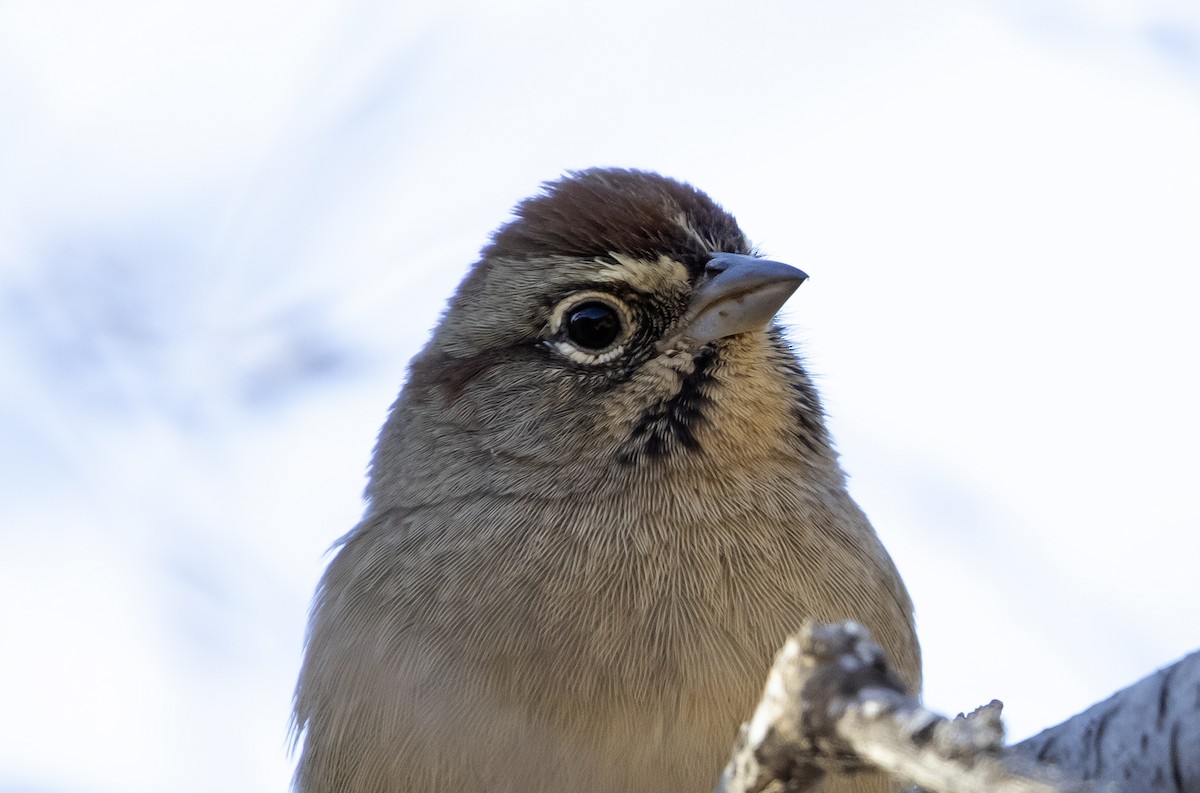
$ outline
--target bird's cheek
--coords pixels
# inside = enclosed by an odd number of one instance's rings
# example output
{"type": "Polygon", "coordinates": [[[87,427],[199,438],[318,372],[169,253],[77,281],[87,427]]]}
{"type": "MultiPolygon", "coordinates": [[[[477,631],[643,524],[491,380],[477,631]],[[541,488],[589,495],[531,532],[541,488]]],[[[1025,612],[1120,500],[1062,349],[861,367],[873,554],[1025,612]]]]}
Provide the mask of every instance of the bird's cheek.
{"type": "Polygon", "coordinates": [[[697,350],[675,349],[660,354],[646,362],[638,372],[645,376],[640,379],[636,377],[631,381],[649,390],[653,390],[667,396],[672,395],[678,391],[682,383],[697,372],[697,350]]]}
{"type": "Polygon", "coordinates": [[[685,380],[696,371],[695,357],[682,350],[673,350],[650,359],[638,367],[629,379],[614,389],[605,403],[606,416],[611,426],[623,428],[630,422],[638,420],[649,409],[669,401],[678,394],[685,380]]]}

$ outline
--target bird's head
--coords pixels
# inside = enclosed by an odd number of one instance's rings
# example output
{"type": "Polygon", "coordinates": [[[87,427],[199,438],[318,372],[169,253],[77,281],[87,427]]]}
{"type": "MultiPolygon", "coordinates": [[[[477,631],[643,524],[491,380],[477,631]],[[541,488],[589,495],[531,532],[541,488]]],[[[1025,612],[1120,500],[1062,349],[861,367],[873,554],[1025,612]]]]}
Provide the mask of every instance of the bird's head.
{"type": "Polygon", "coordinates": [[[451,300],[427,347],[412,363],[409,379],[380,438],[369,495],[374,501],[425,466],[438,465],[442,483],[460,456],[474,486],[509,487],[516,470],[525,471],[531,482],[565,468],[598,476],[640,476],[712,462],[711,456],[785,454],[830,457],[816,392],[771,318],[806,277],[799,269],[757,257],[734,218],[698,189],[654,174],[629,170],[597,169],[571,174],[516,206],[514,220],[499,229],[451,300]],[[479,454],[504,463],[505,482],[480,483],[479,454]]]}

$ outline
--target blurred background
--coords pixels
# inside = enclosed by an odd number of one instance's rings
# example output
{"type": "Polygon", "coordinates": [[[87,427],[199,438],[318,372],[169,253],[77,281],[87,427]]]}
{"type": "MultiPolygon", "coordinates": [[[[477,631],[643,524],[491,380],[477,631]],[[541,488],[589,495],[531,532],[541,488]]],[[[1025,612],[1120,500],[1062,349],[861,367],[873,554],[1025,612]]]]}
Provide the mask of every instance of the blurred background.
{"type": "Polygon", "coordinates": [[[1055,723],[1199,645],[1200,449],[1200,6],[1193,0],[899,0],[754,2],[301,0],[46,2],[2,0],[0,11],[0,791],[7,793],[173,793],[284,790],[290,777],[287,722],[309,599],[331,543],[355,523],[374,434],[445,299],[514,202],[566,170],[606,164],[649,168],[695,183],[736,214],[763,252],[811,273],[783,314],[821,386],[853,489],[896,558],[917,602],[930,706],[952,713],[1002,698],[1014,739],[1055,723]]]}

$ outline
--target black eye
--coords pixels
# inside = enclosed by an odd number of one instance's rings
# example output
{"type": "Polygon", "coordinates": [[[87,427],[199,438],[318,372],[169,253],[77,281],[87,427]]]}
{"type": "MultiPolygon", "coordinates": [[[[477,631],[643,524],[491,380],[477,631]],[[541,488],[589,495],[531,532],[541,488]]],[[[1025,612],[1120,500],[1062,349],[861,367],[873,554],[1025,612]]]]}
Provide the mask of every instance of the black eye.
{"type": "Polygon", "coordinates": [[[614,307],[598,301],[591,301],[582,303],[568,312],[565,323],[566,333],[569,339],[581,348],[592,350],[601,350],[611,345],[621,333],[622,328],[620,316],[614,307]]]}

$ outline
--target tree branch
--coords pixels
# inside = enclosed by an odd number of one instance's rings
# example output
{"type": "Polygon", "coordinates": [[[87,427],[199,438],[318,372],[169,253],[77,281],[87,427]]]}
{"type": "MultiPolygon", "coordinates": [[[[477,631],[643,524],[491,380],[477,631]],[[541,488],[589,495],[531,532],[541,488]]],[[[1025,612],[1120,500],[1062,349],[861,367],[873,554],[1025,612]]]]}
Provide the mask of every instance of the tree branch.
{"type": "Polygon", "coordinates": [[[1127,790],[1172,793],[1200,793],[1200,651],[1149,676],[1078,715],[1011,748],[1011,755],[1054,765],[1065,775],[1082,779],[1116,780],[1127,790]]]}
{"type": "Polygon", "coordinates": [[[887,666],[883,652],[860,624],[850,622],[833,625],[809,623],[785,644],[774,663],[761,701],[751,721],[743,727],[732,757],[716,789],[718,793],[759,793],[778,780],[789,793],[813,791],[827,772],[851,773],[874,768],[935,793],[1059,793],[1101,790],[1064,778],[1053,770],[1021,758],[1005,757],[998,701],[966,717],[951,720],[923,708],[917,700],[904,694],[902,685],[887,666]]]}

